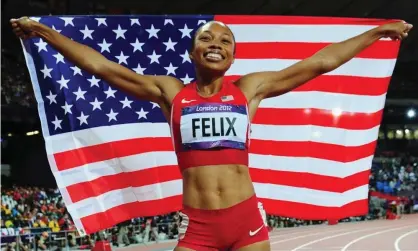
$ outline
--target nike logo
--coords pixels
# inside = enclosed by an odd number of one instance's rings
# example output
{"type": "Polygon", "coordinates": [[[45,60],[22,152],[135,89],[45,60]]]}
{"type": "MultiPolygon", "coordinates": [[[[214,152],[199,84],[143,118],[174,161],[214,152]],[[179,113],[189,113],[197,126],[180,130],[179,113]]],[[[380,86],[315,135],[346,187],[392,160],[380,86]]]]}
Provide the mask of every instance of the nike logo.
{"type": "Polygon", "coordinates": [[[249,234],[250,236],[254,236],[255,235],[262,229],[264,225],[262,226],[256,230],[254,231],[250,231],[249,234]]]}
{"type": "Polygon", "coordinates": [[[184,97],[181,102],[182,103],[190,103],[195,101],[197,100],[186,100],[184,97]]]}

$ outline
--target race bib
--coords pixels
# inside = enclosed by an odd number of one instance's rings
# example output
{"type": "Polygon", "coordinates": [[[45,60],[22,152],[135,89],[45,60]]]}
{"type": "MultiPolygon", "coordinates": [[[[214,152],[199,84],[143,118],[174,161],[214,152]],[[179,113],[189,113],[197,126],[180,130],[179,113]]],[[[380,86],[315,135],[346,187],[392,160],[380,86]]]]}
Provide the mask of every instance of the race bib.
{"type": "Polygon", "coordinates": [[[183,108],[180,123],[180,127],[183,149],[207,149],[219,147],[241,149],[245,149],[245,145],[247,136],[248,122],[247,109],[245,105],[220,104],[214,103],[207,103],[183,108]]]}

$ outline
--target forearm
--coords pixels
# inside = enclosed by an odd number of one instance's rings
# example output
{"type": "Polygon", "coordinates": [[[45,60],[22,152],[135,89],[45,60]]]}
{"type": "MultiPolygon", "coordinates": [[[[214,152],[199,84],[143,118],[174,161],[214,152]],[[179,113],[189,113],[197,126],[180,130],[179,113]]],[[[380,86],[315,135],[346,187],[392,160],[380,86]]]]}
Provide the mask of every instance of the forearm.
{"type": "Polygon", "coordinates": [[[380,39],[383,35],[378,26],[377,27],[359,35],[351,38],[347,40],[329,45],[324,48],[314,55],[313,57],[318,57],[322,63],[322,72],[328,72],[333,70],[337,68],[353,58],[359,53],[380,39]]]}
{"type": "Polygon", "coordinates": [[[42,24],[36,23],[34,28],[34,32],[43,39],[50,45],[67,59],[82,69],[92,74],[99,75],[102,64],[103,65],[108,61],[105,57],[95,50],[87,46],[74,41],[69,38],[42,24]]]}

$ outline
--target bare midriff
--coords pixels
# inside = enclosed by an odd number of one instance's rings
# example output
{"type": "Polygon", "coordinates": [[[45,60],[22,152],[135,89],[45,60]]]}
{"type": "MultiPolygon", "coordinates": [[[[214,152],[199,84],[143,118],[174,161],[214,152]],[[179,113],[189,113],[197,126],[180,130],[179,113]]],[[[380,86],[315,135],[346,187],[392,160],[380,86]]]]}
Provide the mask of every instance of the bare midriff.
{"type": "Polygon", "coordinates": [[[227,208],[237,204],[251,197],[255,194],[253,185],[250,176],[248,167],[243,165],[213,165],[211,166],[203,166],[187,168],[183,172],[183,204],[192,208],[212,210],[227,208]]]}

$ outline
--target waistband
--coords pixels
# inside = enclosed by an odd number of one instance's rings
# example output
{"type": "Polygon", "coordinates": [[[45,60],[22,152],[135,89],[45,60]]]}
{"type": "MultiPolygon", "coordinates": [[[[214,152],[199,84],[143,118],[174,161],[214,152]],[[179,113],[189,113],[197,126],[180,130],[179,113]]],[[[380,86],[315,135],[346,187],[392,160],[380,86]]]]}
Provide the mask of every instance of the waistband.
{"type": "Polygon", "coordinates": [[[237,214],[247,214],[247,212],[251,211],[258,210],[258,200],[256,195],[254,195],[249,198],[236,204],[226,208],[218,209],[210,210],[212,209],[205,209],[193,208],[186,205],[183,205],[183,209],[182,210],[185,214],[196,215],[223,215],[232,213],[237,214]]]}

